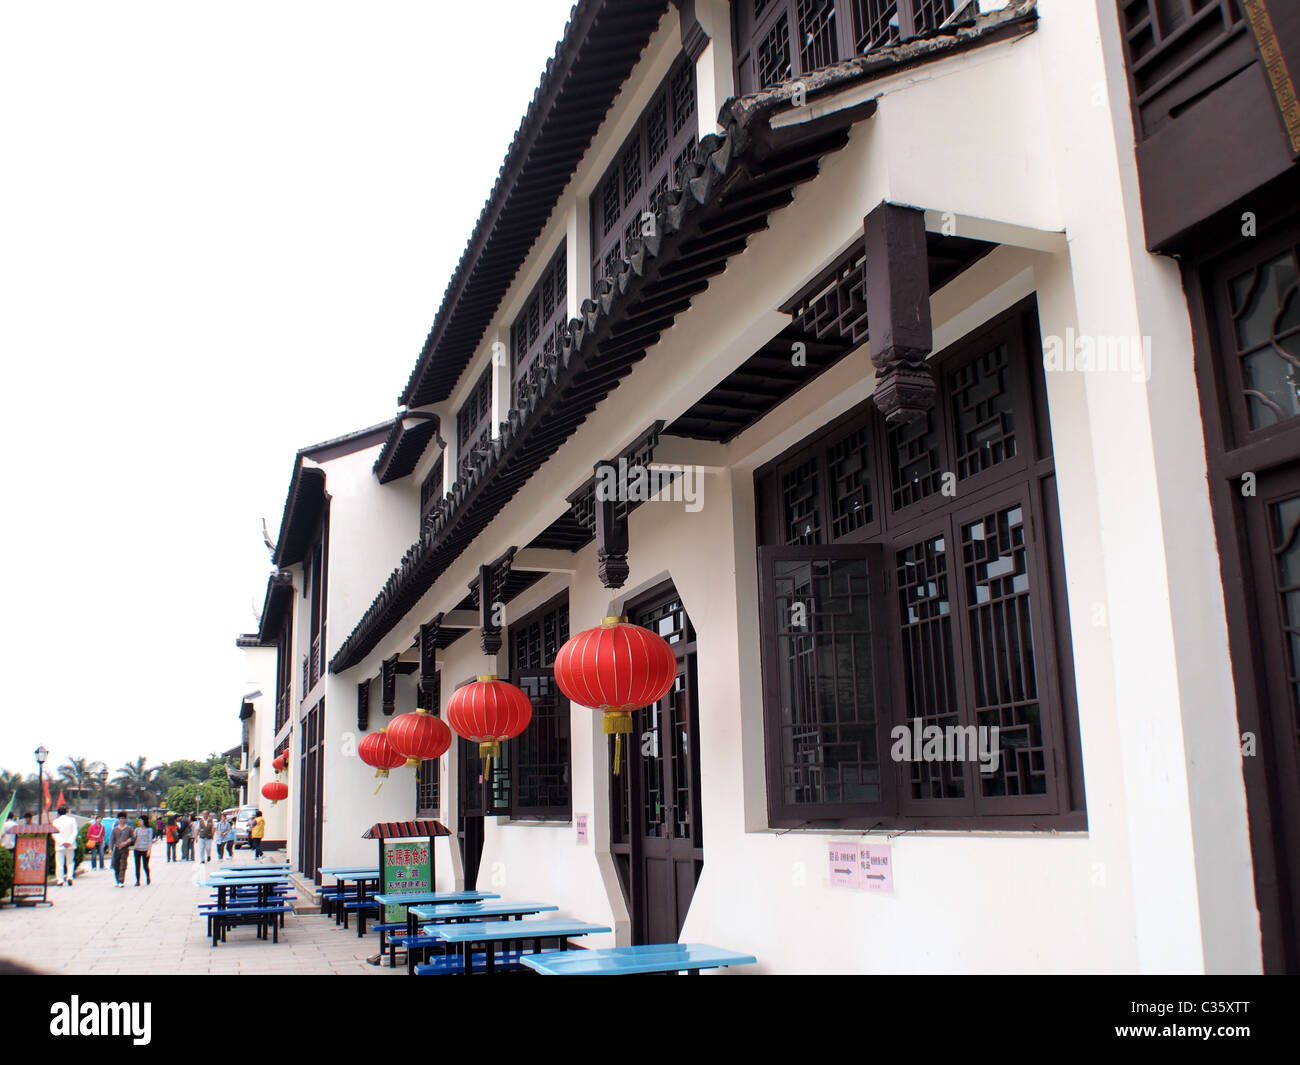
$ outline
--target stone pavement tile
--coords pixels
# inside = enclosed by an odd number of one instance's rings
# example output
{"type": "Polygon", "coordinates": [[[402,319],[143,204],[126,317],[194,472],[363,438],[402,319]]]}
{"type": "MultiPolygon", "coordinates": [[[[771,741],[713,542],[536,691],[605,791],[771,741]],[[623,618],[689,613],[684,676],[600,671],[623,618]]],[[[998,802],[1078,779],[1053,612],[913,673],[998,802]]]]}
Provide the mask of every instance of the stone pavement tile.
{"type": "Polygon", "coordinates": [[[126,888],[116,888],[109,870],[85,870],[72,888],[51,888],[52,907],[0,907],[0,958],[11,958],[45,971],[68,973],[245,973],[252,975],[279,973],[328,974],[338,972],[404,975],[404,969],[376,969],[364,964],[364,958],[378,952],[378,936],[355,937],[355,930],[338,930],[331,919],[315,915],[289,916],[278,944],[259,940],[251,928],[233,928],[226,943],[214,949],[197,906],[211,901],[211,890],[197,885],[212,869],[191,863],[165,863],[161,846],[154,848],[151,885],[136,888],[131,870],[126,888]]]}

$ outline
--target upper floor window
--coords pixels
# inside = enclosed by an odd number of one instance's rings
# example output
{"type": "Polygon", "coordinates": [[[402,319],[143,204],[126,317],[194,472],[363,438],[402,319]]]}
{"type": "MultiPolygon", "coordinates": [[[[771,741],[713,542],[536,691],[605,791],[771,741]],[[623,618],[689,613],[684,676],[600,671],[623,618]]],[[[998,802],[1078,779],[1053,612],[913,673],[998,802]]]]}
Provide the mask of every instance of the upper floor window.
{"type": "Polygon", "coordinates": [[[509,627],[510,680],[529,696],[534,712],[528,729],[509,744],[513,787],[510,813],[513,818],[569,820],[571,807],[570,776],[570,704],[556,685],[553,670],[555,656],[570,634],[567,592],[509,627]]]}
{"type": "Polygon", "coordinates": [[[292,656],[292,625],[293,609],[287,609],[278,634],[276,645],[277,650],[275,722],[275,733],[278,734],[280,730],[290,719],[291,692],[293,663],[292,656]]]}
{"type": "Polygon", "coordinates": [[[512,375],[511,405],[518,408],[523,385],[528,382],[538,364],[557,351],[567,327],[568,316],[567,281],[567,241],[562,241],[513,326],[511,332],[512,375]]]}
{"type": "Polygon", "coordinates": [[[1124,40],[1135,122],[1139,139],[1149,137],[1212,87],[1221,83],[1258,59],[1258,50],[1247,30],[1239,0],[1196,0],[1195,4],[1165,0],[1118,0],[1121,30],[1124,40]]]}
{"type": "Polygon", "coordinates": [[[1082,784],[1052,456],[1037,362],[1028,356],[1037,335],[1037,316],[1024,306],[965,339],[936,363],[939,397],[931,413],[901,427],[888,427],[869,401],[758,472],[760,595],[769,810],[774,825],[843,824],[979,827],[1032,823],[1083,827],[1082,784]]]}
{"type": "Polygon", "coordinates": [[[593,286],[604,277],[611,276],[618,261],[626,257],[628,240],[642,234],[659,195],[678,183],[678,173],[693,152],[698,140],[697,100],[694,63],[685,55],[680,57],[656,91],[634,129],[596,187],[591,205],[593,286]]]}
{"type": "Polygon", "coordinates": [[[420,514],[422,525],[432,509],[445,496],[443,454],[440,452],[431,469],[422,482],[420,492],[420,514]]]}
{"type": "Polygon", "coordinates": [[[473,460],[475,449],[486,445],[490,438],[492,410],[492,368],[490,363],[485,369],[457,415],[457,434],[459,467],[464,470],[473,460]]]}
{"type": "Polygon", "coordinates": [[[732,4],[738,90],[743,94],[768,88],[852,56],[934,30],[965,5],[965,0],[738,0],[732,4]]]}

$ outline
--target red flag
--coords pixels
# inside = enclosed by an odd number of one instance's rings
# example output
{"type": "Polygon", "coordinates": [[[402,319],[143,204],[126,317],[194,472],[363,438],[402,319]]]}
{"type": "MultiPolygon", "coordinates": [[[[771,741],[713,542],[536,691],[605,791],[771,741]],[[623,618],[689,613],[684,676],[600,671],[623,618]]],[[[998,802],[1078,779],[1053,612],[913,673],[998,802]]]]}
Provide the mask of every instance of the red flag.
{"type": "Polygon", "coordinates": [[[43,779],[44,801],[44,807],[41,820],[43,822],[48,820],[48,813],[50,806],[50,796],[49,792],[48,779],[43,779]]]}
{"type": "Polygon", "coordinates": [[[66,805],[66,801],[63,793],[61,789],[56,803],[54,804],[56,809],[66,805]]]}

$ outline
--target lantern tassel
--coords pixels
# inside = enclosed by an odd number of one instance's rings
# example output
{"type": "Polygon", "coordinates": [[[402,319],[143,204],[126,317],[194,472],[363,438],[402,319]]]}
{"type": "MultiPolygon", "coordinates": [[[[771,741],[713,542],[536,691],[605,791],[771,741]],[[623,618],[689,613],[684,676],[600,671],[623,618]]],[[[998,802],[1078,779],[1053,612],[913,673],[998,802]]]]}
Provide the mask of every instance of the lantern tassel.
{"type": "Polygon", "coordinates": [[[630,734],[633,729],[631,711],[626,709],[611,709],[605,711],[602,721],[602,729],[605,734],[613,734],[615,738],[615,745],[613,763],[613,775],[618,776],[621,770],[621,742],[623,734],[630,734]]]}

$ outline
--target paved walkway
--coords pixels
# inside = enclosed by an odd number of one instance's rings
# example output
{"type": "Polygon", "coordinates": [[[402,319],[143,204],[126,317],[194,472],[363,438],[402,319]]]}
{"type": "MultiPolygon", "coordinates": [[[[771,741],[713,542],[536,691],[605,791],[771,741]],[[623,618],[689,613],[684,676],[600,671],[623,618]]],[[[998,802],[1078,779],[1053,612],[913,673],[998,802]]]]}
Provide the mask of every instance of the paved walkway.
{"type": "MultiPolygon", "coordinates": [[[[132,866],[128,866],[127,887],[116,888],[111,869],[93,870],[84,862],[74,886],[49,886],[53,907],[0,907],[0,956],[49,972],[68,974],[121,974],[256,973],[405,975],[405,968],[372,967],[363,960],[378,951],[378,936],[372,933],[361,939],[320,915],[287,916],[278,944],[258,939],[252,926],[231,929],[227,942],[214,949],[196,907],[209,901],[210,889],[197,886],[216,865],[193,862],[166,863],[164,845],[157,844],[151,857],[152,885],[135,887],[132,866]]],[[[250,863],[249,851],[239,850],[234,864],[250,863]]]]}

